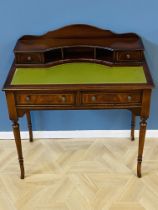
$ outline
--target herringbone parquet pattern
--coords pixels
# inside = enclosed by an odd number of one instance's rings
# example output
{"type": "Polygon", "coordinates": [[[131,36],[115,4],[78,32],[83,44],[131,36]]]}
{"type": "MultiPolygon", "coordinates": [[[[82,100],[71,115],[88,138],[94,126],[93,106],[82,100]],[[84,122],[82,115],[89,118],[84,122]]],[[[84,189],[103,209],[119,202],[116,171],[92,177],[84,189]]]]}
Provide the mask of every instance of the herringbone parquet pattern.
{"type": "Polygon", "coordinates": [[[26,172],[26,177],[23,181],[19,177],[19,168],[14,141],[0,141],[0,210],[144,210],[158,210],[158,141],[155,139],[147,139],[146,141],[142,169],[142,173],[143,177],[140,179],[136,177],[136,170],[137,148],[138,140],[132,142],[127,139],[76,139],[46,140],[36,140],[32,143],[25,141],[22,142],[23,146],[24,160],[26,172]]]}

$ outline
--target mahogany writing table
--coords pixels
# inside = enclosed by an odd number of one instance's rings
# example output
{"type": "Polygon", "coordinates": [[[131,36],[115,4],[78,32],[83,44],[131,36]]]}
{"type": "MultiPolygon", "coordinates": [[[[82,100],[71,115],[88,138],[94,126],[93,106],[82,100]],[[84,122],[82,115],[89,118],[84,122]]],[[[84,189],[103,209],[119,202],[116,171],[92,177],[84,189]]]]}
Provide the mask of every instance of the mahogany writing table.
{"type": "Polygon", "coordinates": [[[116,34],[109,31],[86,25],[72,25],[48,33],[42,36],[24,36],[19,39],[14,50],[15,54],[15,60],[12,66],[3,89],[6,94],[9,116],[13,123],[13,129],[19,160],[21,172],[21,179],[25,177],[20,132],[18,119],[26,113],[28,124],[30,137],[30,141],[33,141],[30,110],[67,110],[102,109],[126,109],[130,110],[132,114],[131,131],[131,140],[134,140],[135,116],[140,116],[140,127],[138,151],[137,176],[141,178],[141,164],[144,145],[147,120],[149,116],[150,103],[150,99],[153,83],[149,70],[144,57],[144,50],[143,45],[139,36],[133,33],[123,34],[116,34]]]}

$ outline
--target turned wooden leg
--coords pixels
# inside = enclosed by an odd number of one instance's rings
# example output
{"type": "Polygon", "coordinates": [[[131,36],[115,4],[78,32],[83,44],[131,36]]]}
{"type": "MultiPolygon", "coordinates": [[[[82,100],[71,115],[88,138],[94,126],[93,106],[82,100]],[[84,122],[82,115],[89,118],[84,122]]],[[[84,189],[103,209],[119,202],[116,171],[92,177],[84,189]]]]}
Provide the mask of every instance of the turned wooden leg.
{"type": "Polygon", "coordinates": [[[20,135],[19,124],[17,122],[13,122],[13,126],[12,124],[14,136],[17,149],[19,162],[20,166],[21,174],[21,179],[24,179],[25,174],[24,169],[23,156],[22,152],[21,139],[20,135]]]}
{"type": "Polygon", "coordinates": [[[132,112],[131,126],[131,141],[134,141],[135,137],[134,138],[135,125],[136,117],[134,113],[132,112]]]}
{"type": "Polygon", "coordinates": [[[26,114],[27,121],[29,133],[29,138],[30,142],[33,142],[33,136],[32,127],[31,118],[30,111],[27,111],[26,114]]]}
{"type": "Polygon", "coordinates": [[[137,176],[140,177],[141,177],[141,168],[142,158],[144,146],[145,139],[146,129],[147,124],[146,119],[147,118],[141,118],[140,126],[139,137],[139,144],[138,153],[137,172],[137,176]]]}

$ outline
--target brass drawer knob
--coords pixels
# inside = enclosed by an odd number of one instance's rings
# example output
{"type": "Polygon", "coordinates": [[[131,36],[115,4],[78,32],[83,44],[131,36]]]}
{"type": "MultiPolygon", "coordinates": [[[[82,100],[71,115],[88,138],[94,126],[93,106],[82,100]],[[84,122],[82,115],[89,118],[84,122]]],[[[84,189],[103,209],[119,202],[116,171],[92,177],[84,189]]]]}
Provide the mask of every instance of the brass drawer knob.
{"type": "Polygon", "coordinates": [[[31,61],[32,57],[31,59],[31,56],[28,56],[27,59],[29,61],[31,61]]]}
{"type": "Polygon", "coordinates": [[[132,100],[132,96],[128,96],[128,101],[131,101],[132,100]]]}
{"type": "Polygon", "coordinates": [[[96,100],[96,96],[92,96],[91,99],[94,103],[96,100]]]}
{"type": "Polygon", "coordinates": [[[61,100],[62,102],[66,102],[66,97],[65,96],[61,96],[61,100]]]}
{"type": "Polygon", "coordinates": [[[30,101],[30,96],[26,96],[25,100],[28,102],[30,101]]]}
{"type": "Polygon", "coordinates": [[[130,54],[126,54],[126,58],[129,59],[131,58],[131,55],[130,54]]]}

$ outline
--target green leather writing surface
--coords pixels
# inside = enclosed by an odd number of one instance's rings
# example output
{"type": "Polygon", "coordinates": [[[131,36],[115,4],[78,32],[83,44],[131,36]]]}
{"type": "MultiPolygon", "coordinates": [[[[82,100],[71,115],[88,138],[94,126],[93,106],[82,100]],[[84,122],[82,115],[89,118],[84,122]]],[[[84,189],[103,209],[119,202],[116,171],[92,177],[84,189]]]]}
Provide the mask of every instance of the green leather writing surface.
{"type": "Polygon", "coordinates": [[[76,63],[67,63],[54,66],[45,68],[17,68],[13,77],[11,84],[14,85],[19,85],[42,84],[93,84],[106,83],[104,84],[115,83],[146,83],[146,79],[143,68],[142,66],[128,67],[111,67],[99,64],[92,63],[88,63],[84,62],[85,63],[74,62],[76,63]]]}

